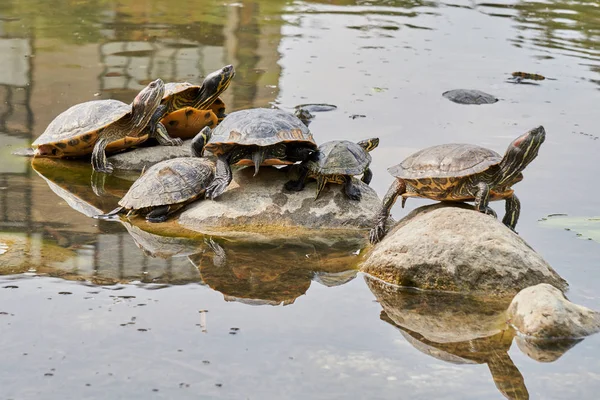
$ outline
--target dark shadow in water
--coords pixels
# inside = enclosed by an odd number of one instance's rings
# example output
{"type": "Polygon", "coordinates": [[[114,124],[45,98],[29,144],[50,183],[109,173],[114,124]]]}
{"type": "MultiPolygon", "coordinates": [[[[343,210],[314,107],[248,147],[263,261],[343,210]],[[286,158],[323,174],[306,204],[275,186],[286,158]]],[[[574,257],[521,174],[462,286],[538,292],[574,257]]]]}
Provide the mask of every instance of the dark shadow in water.
{"type": "Polygon", "coordinates": [[[454,364],[487,364],[496,388],[508,399],[528,399],[529,395],[523,376],[508,354],[510,348],[515,337],[519,348],[532,359],[545,362],[554,361],[580,341],[530,341],[516,336],[514,331],[506,323],[505,311],[508,306],[507,301],[479,298],[451,293],[421,291],[394,287],[372,277],[365,276],[366,283],[383,308],[380,319],[396,327],[408,342],[421,352],[437,359],[454,364]]]}

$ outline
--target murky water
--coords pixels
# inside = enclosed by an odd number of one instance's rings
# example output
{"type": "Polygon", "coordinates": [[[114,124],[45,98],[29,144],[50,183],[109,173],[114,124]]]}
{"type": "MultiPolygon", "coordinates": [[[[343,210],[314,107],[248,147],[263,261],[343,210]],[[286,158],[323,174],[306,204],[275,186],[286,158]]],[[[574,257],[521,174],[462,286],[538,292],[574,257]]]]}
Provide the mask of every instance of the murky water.
{"type": "MultiPolygon", "coordinates": [[[[8,399],[127,398],[202,398],[249,399],[416,398],[473,399],[492,398],[595,399],[600,388],[600,336],[550,349],[529,348],[510,332],[476,332],[477,318],[494,318],[496,311],[459,299],[392,291],[355,273],[360,242],[349,238],[336,241],[308,240],[250,243],[217,240],[219,247],[192,234],[183,237],[159,236],[147,225],[133,226],[95,220],[88,216],[112,209],[136,176],[113,174],[106,183],[107,194],[99,199],[89,187],[90,167],[86,162],[45,161],[32,165],[29,159],[10,155],[11,151],[28,146],[55,116],[74,103],[110,97],[128,102],[151,79],[200,81],[204,75],[228,63],[235,64],[237,76],[223,97],[231,110],[275,104],[288,109],[303,102],[337,104],[338,110],[319,114],[310,127],[318,141],[380,137],[381,144],[373,153],[374,188],[382,196],[393,179],[385,170],[419,148],[446,142],[471,142],[502,152],[514,137],[541,123],[548,133],[538,158],[525,170],[525,179],[515,187],[524,206],[517,230],[572,285],[568,296],[575,302],[600,310],[600,247],[598,236],[600,153],[600,9],[595,1],[486,2],[376,1],[287,2],[283,1],[81,1],[3,0],[0,4],[0,272],[0,397],[8,399]],[[440,93],[453,88],[473,88],[491,93],[502,100],[490,106],[461,106],[447,101],[440,93]],[[554,78],[535,85],[515,85],[505,81],[517,69],[554,78]],[[409,328],[415,318],[439,329],[428,334],[409,328]],[[464,332],[478,333],[448,342],[442,333],[464,332]],[[559,212],[569,217],[552,224],[541,219],[559,212]],[[570,217],[586,222],[577,226],[570,217]]],[[[396,218],[427,201],[416,199],[392,209],[396,218]]],[[[501,213],[503,204],[492,204],[501,213]]]]}

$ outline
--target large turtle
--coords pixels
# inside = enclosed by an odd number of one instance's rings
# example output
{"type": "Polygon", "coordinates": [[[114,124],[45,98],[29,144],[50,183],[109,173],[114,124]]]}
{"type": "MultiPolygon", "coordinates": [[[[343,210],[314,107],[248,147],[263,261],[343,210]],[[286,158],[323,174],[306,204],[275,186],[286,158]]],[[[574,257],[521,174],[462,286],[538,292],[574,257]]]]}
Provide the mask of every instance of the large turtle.
{"type": "Polygon", "coordinates": [[[489,201],[505,199],[506,203],[506,212],[502,222],[514,231],[520,212],[520,202],[510,187],[523,179],[522,170],[537,156],[539,148],[545,139],[545,130],[541,125],[527,132],[511,142],[503,157],[494,151],[478,146],[466,144],[447,144],[430,147],[414,153],[399,164],[387,170],[396,178],[384,198],[376,226],[370,231],[370,242],[375,243],[381,240],[385,234],[385,224],[391,208],[398,196],[402,196],[402,206],[409,197],[420,197],[444,201],[474,201],[476,210],[484,213],[495,214],[488,205],[489,201]]]}
{"type": "Polygon", "coordinates": [[[302,165],[299,180],[286,182],[285,188],[289,190],[299,191],[304,188],[306,179],[311,178],[317,180],[317,187],[316,200],[327,182],[343,184],[345,193],[350,200],[361,200],[361,191],[353,182],[352,176],[363,174],[362,181],[368,185],[372,178],[372,173],[369,167],[372,158],[368,153],[379,145],[379,138],[372,138],[356,143],[343,140],[337,140],[324,143],[318,147],[318,151],[313,154],[309,160],[305,161],[302,165]]]}
{"type": "Polygon", "coordinates": [[[98,217],[105,218],[124,212],[128,214],[145,214],[146,221],[153,222],[165,222],[170,215],[187,204],[201,197],[204,193],[207,186],[213,179],[215,166],[214,162],[200,156],[207,137],[201,132],[192,140],[192,153],[195,157],[183,157],[166,160],[152,166],[136,180],[125,195],[119,202],[119,207],[109,213],[98,217]]]}
{"type": "Polygon", "coordinates": [[[286,165],[307,159],[317,147],[312,135],[307,126],[296,116],[288,112],[276,109],[258,108],[238,111],[229,114],[212,132],[208,126],[202,130],[210,139],[204,148],[217,156],[215,179],[206,190],[206,196],[213,199],[223,193],[232,179],[231,165],[254,165],[256,175],[261,165],[286,165]]]}
{"type": "Polygon", "coordinates": [[[159,105],[164,93],[164,84],[161,79],[157,79],[146,86],[135,98],[131,106],[116,100],[97,100],[74,105],[56,117],[48,126],[42,135],[35,140],[32,145],[35,149],[34,156],[53,157],[57,158],[81,156],[92,154],[91,160],[94,171],[110,173],[113,168],[106,159],[105,150],[115,150],[125,148],[143,142],[152,134],[162,145],[182,145],[181,139],[170,138],[163,124],[151,122],[152,115],[159,105]]]}
{"type": "Polygon", "coordinates": [[[160,120],[171,136],[185,139],[193,137],[205,126],[214,127],[225,117],[225,104],[219,97],[228,87],[235,75],[235,71],[233,65],[228,65],[207,76],[200,86],[186,82],[178,83],[166,83],[165,92],[161,104],[156,111],[153,117],[153,121],[160,120]]]}

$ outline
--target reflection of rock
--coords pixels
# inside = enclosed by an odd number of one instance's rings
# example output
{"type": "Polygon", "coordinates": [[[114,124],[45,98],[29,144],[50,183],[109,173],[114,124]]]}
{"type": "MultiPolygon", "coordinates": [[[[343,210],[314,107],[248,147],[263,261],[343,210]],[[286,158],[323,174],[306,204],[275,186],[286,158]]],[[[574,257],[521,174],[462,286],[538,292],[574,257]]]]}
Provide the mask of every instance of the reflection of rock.
{"type": "Polygon", "coordinates": [[[360,235],[340,238],[336,241],[322,240],[318,238],[294,239],[287,240],[268,238],[263,241],[221,241],[217,244],[209,240],[213,250],[190,256],[190,260],[197,266],[205,283],[214,289],[224,294],[225,299],[254,305],[259,304],[292,304],[296,299],[307,291],[315,274],[342,274],[345,281],[349,280],[347,271],[355,268],[358,258],[356,250],[365,244],[365,239],[360,235]]]}
{"type": "Polygon", "coordinates": [[[381,201],[373,189],[361,182],[357,182],[362,192],[362,198],[360,202],[349,200],[339,185],[330,184],[323,191],[319,199],[315,200],[315,182],[309,182],[303,192],[286,192],[283,187],[288,179],[285,172],[275,168],[263,167],[257,176],[253,177],[254,171],[249,168],[234,172],[233,181],[224,194],[214,201],[197,202],[181,214],[179,220],[180,224],[186,228],[209,234],[225,235],[225,231],[260,231],[289,236],[295,236],[300,228],[319,229],[347,229],[354,230],[371,228],[381,201]]]}
{"type": "Polygon", "coordinates": [[[508,399],[529,399],[528,393],[523,377],[508,355],[514,334],[511,330],[501,330],[507,326],[502,324],[506,304],[502,301],[479,299],[452,293],[433,293],[395,288],[383,282],[367,276],[366,280],[369,287],[383,308],[381,319],[398,328],[407,341],[421,352],[440,360],[454,364],[486,363],[497,388],[508,399]]]}
{"type": "Polygon", "coordinates": [[[511,324],[523,335],[542,339],[551,339],[580,338],[600,331],[600,313],[572,303],[568,301],[561,291],[548,284],[540,284],[522,290],[515,296],[508,309],[511,324]]]}
{"type": "Polygon", "coordinates": [[[147,168],[161,161],[179,157],[187,157],[191,156],[191,140],[187,140],[182,146],[158,146],[144,147],[120,153],[109,157],[108,160],[116,169],[141,171],[142,169],[147,168]]]}
{"type": "Polygon", "coordinates": [[[564,290],[568,285],[524,240],[493,217],[474,211],[471,206],[440,203],[418,208],[402,219],[380,243],[371,250],[361,267],[363,271],[391,283],[409,287],[505,296],[513,295],[523,288],[540,283],[550,283],[564,290]]]}
{"type": "Polygon", "coordinates": [[[515,338],[517,345],[522,352],[531,358],[539,362],[553,362],[559,358],[570,349],[583,340],[584,339],[571,339],[549,340],[539,340],[517,336],[515,338]]]}
{"type": "Polygon", "coordinates": [[[48,185],[51,190],[60,197],[73,209],[89,217],[104,213],[114,208],[118,201],[126,192],[131,182],[110,176],[105,185],[105,195],[101,196],[96,195],[91,185],[92,168],[89,162],[82,162],[43,158],[35,158],[32,162],[32,168],[48,185]]]}
{"type": "Polygon", "coordinates": [[[23,273],[32,270],[39,272],[44,272],[49,270],[53,270],[53,265],[58,265],[76,256],[75,250],[69,248],[65,248],[42,239],[41,237],[33,237],[27,234],[0,232],[0,275],[23,273]]]}
{"type": "Polygon", "coordinates": [[[328,287],[340,286],[352,280],[356,277],[358,270],[347,270],[349,271],[335,272],[328,272],[322,271],[316,272],[313,278],[314,281],[328,287]]]}
{"type": "Polygon", "coordinates": [[[200,252],[204,247],[202,239],[173,236],[165,236],[147,231],[122,219],[121,222],[132,237],[137,246],[148,256],[164,258],[188,256],[200,252]]]}

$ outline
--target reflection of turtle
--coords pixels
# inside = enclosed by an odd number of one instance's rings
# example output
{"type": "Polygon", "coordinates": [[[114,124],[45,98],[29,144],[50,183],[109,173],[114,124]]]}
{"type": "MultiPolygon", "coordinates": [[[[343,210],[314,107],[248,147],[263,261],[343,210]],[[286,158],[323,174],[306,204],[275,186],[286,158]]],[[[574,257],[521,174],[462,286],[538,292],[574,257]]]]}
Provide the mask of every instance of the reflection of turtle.
{"type": "Polygon", "coordinates": [[[545,139],[545,129],[540,126],[520,136],[511,143],[503,157],[491,150],[479,146],[464,144],[449,144],[436,146],[424,149],[408,157],[401,163],[387,170],[397,178],[389,189],[383,201],[377,224],[370,232],[370,241],[375,244],[385,236],[385,225],[390,209],[398,196],[402,196],[404,203],[408,197],[421,197],[444,201],[474,201],[476,210],[494,215],[493,210],[488,207],[489,201],[506,199],[506,213],[502,222],[510,228],[514,229],[520,213],[520,203],[510,186],[522,180],[522,170],[537,156],[539,148],[545,139]]]}
{"type": "Polygon", "coordinates": [[[361,200],[361,191],[353,182],[352,176],[363,174],[362,181],[369,185],[372,178],[372,173],[369,167],[372,157],[367,153],[377,147],[379,143],[379,138],[372,138],[356,143],[345,141],[331,141],[320,145],[312,160],[308,160],[303,163],[301,174],[298,180],[289,182],[285,185],[286,189],[298,191],[304,189],[305,178],[314,178],[317,182],[317,198],[327,182],[343,184],[346,196],[353,200],[361,200]]]}
{"type": "Polygon", "coordinates": [[[166,83],[165,88],[165,93],[161,104],[154,114],[153,120],[160,120],[171,136],[183,138],[191,138],[205,126],[214,127],[225,117],[225,104],[218,96],[227,89],[235,74],[233,66],[228,65],[206,76],[200,87],[187,82],[179,83],[166,83]]]}
{"type": "Polygon", "coordinates": [[[218,156],[215,179],[206,190],[207,196],[213,199],[223,193],[233,178],[230,165],[255,165],[255,175],[261,165],[283,165],[305,160],[317,147],[312,135],[305,124],[298,118],[292,114],[282,110],[257,108],[230,113],[215,129],[210,135],[210,139],[204,148],[218,156]]]}
{"type": "Polygon", "coordinates": [[[92,165],[94,170],[100,172],[112,172],[112,166],[106,160],[105,149],[110,150],[122,149],[145,141],[150,133],[156,137],[160,144],[167,145],[181,145],[181,139],[171,139],[162,124],[151,121],[151,117],[159,105],[164,92],[164,83],[159,78],[151,83],[138,94],[131,106],[116,100],[99,100],[86,102],[73,106],[56,117],[48,126],[42,135],[31,145],[36,148],[34,156],[59,157],[83,156],[92,153],[92,165]]]}
{"type": "Polygon", "coordinates": [[[194,238],[173,236],[169,235],[162,236],[159,234],[146,231],[141,226],[137,226],[127,221],[120,221],[134,240],[135,244],[140,248],[145,255],[157,258],[169,259],[175,257],[180,257],[187,256],[201,252],[204,246],[203,241],[194,238]]]}
{"type": "Polygon", "coordinates": [[[208,159],[200,157],[201,152],[205,142],[204,130],[192,140],[192,152],[195,157],[183,157],[166,160],[152,166],[137,180],[133,184],[127,193],[119,202],[120,206],[103,217],[114,215],[126,211],[130,213],[141,213],[146,215],[146,220],[150,222],[163,222],[174,212],[203,195],[206,187],[212,181],[214,174],[214,163],[208,159]]]}

